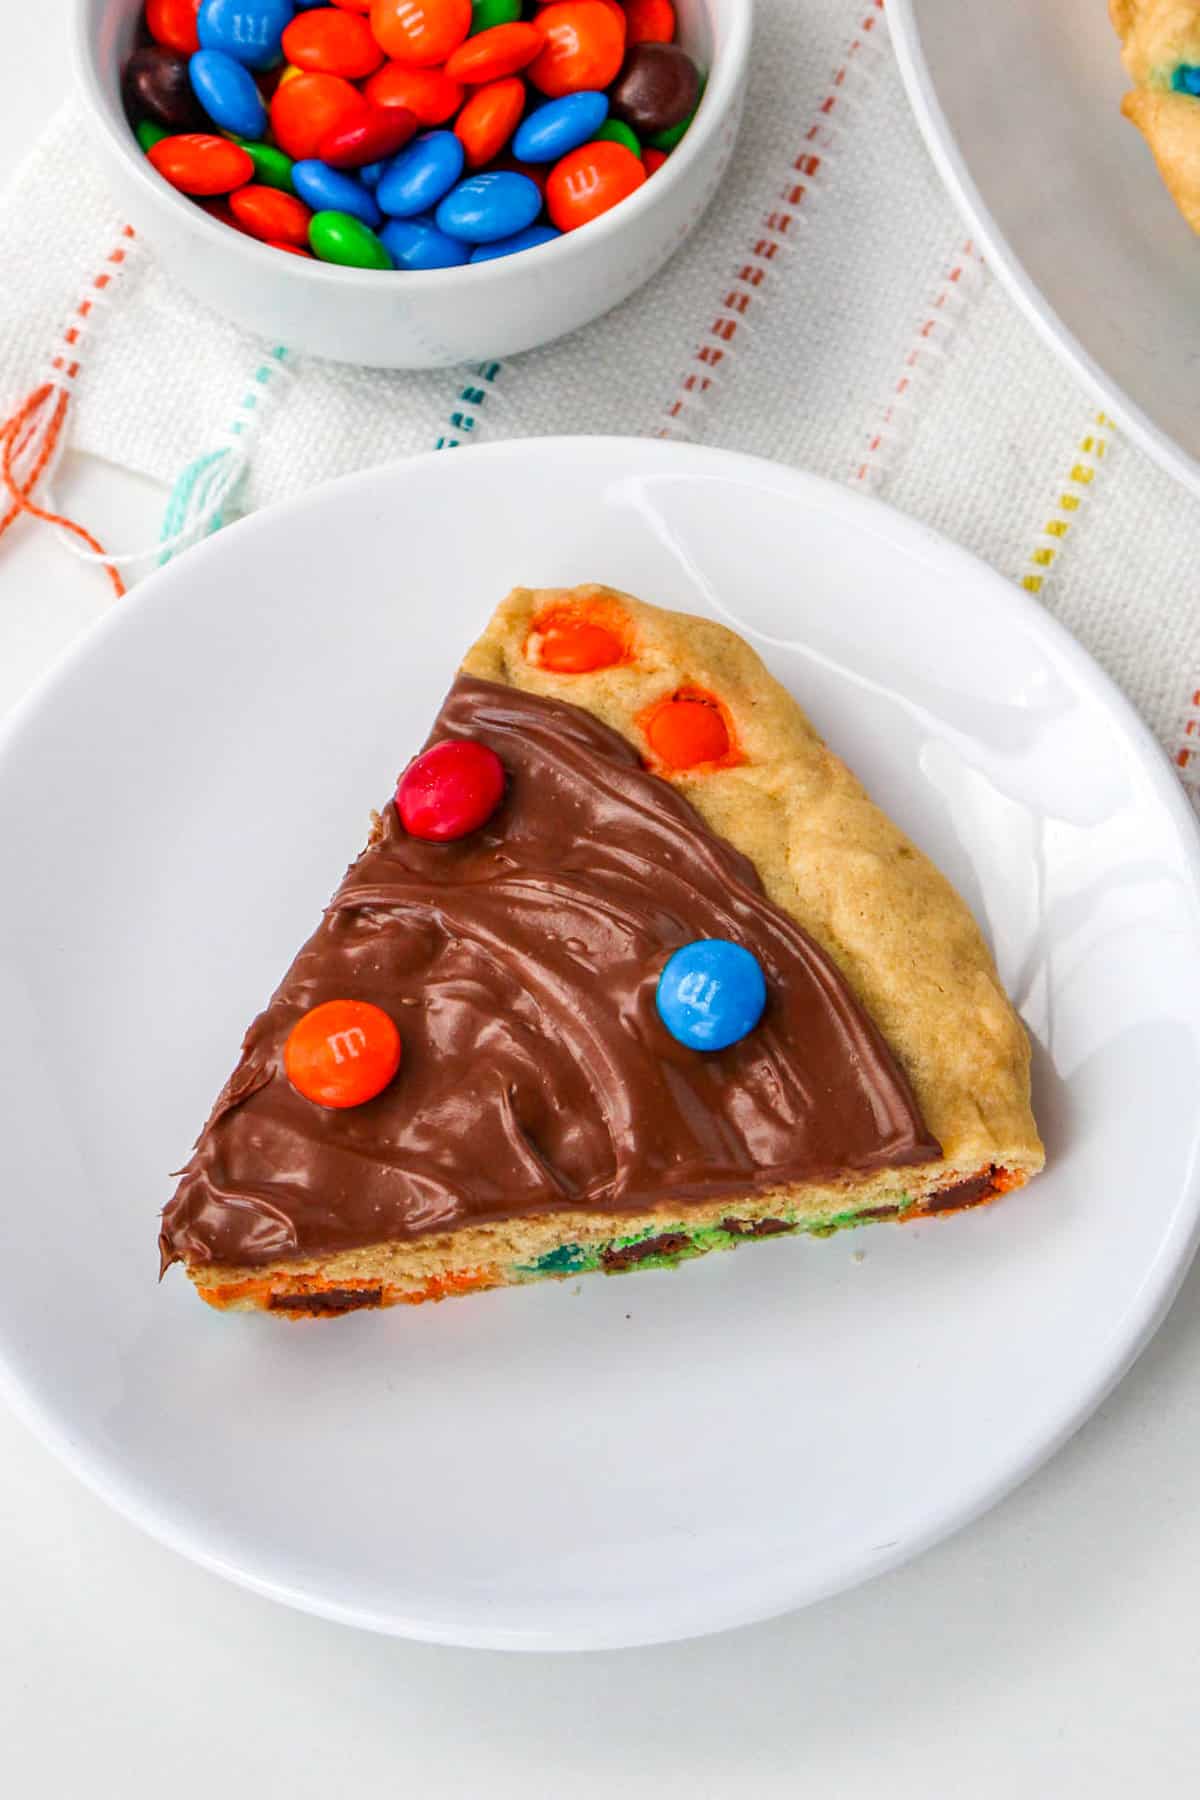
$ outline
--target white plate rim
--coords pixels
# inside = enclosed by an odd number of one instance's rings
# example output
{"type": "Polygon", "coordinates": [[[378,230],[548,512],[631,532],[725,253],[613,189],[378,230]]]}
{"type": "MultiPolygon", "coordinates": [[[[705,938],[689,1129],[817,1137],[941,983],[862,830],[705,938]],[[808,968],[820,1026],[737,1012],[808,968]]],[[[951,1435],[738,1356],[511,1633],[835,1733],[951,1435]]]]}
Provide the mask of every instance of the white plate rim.
{"type": "MultiPolygon", "coordinates": [[[[1074,1401],[1003,1473],[935,1513],[903,1542],[859,1558],[857,1565],[782,1591],[770,1605],[730,1606],[702,1627],[682,1622],[633,1635],[623,1629],[530,1638],[509,1633],[504,1624],[438,1627],[427,1619],[406,1619],[315,1595],[220,1556],[140,1495],[133,1482],[73,1441],[68,1422],[28,1394],[0,1339],[0,1394],[36,1437],[86,1488],[155,1541],[246,1590],[340,1624],[446,1646],[527,1652],[603,1650],[665,1644],[768,1621],[844,1591],[909,1562],[973,1522],[1025,1482],[1067,1443],[1123,1379],[1161,1326],[1200,1247],[1200,1141],[1154,1262],[1108,1351],[1074,1401]]],[[[650,438],[581,435],[513,440],[471,447],[471,456],[501,462],[533,456],[585,457],[600,444],[632,458],[660,458],[715,475],[722,470],[794,487],[797,494],[851,520],[856,517],[902,546],[987,591],[981,598],[1044,641],[1111,713],[1179,837],[1191,884],[1200,946],[1200,825],[1166,755],[1126,697],[1085,648],[1034,599],[970,552],[885,502],[815,474],[745,453],[650,438]]],[[[130,629],[139,612],[169,602],[177,564],[158,570],[85,631],[36,682],[0,727],[0,784],[9,751],[29,723],[110,635],[130,629]]],[[[231,535],[267,532],[334,490],[400,479],[415,465],[445,464],[445,452],[431,451],[361,470],[254,513],[220,533],[223,552],[231,535]]],[[[188,565],[195,570],[216,547],[211,539],[188,551],[188,565]]]]}
{"type": "Polygon", "coordinates": [[[985,259],[1045,344],[1064,362],[1076,378],[1145,454],[1192,492],[1200,495],[1200,462],[1188,454],[1140,408],[1128,393],[1097,363],[1043,295],[997,223],[975,183],[941,105],[924,52],[917,13],[921,0],[887,0],[886,17],[906,93],[928,150],[950,197],[982,248],[985,259]]]}

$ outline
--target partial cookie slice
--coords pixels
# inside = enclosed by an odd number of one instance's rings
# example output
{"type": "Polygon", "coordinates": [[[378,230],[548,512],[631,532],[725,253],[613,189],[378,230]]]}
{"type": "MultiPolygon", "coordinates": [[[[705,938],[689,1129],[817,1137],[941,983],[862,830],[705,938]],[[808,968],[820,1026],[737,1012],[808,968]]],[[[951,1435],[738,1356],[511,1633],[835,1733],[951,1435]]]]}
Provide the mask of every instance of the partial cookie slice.
{"type": "Polygon", "coordinates": [[[1157,163],[1161,178],[1192,230],[1200,232],[1200,4],[1195,0],[1109,0],[1110,19],[1122,43],[1122,59],[1134,86],[1122,99],[1121,112],[1141,131],[1157,163]]]}
{"type": "Polygon", "coordinates": [[[211,1304],[317,1315],[559,1275],[664,1264],[751,1238],[973,1205],[1024,1182],[1044,1160],[1029,1105],[1028,1045],[969,913],[947,883],[873,805],[744,642],[713,623],[664,612],[603,587],[510,595],[468,658],[430,736],[438,754],[407,777],[402,816],[392,804],[246,1043],[162,1222],[163,1266],[179,1259],[211,1304]],[[675,953],[716,944],[720,976],[757,969],[764,994],[716,1049],[687,1034],[719,988],[682,984],[683,1018],[663,997],[675,953]],[[288,1045],[320,1055],[328,1017],[328,1087],[288,1045]],[[442,817],[459,835],[417,836],[442,817]]]}

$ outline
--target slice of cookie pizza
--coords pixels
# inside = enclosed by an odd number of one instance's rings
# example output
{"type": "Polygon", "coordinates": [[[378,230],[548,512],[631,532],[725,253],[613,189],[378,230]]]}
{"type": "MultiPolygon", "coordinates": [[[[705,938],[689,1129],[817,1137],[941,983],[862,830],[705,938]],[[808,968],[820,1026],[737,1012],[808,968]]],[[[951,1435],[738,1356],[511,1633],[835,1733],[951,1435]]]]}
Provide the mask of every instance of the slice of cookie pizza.
{"type": "Polygon", "coordinates": [[[1141,131],[1157,163],[1162,180],[1189,225],[1200,233],[1200,0],[1109,0],[1110,18],[1122,42],[1122,58],[1134,87],[1123,96],[1121,111],[1141,131]]]}
{"type": "Polygon", "coordinates": [[[749,1239],[966,1209],[1025,1183],[1044,1163],[1029,1097],[1029,1045],[968,909],[936,869],[874,805],[745,642],[717,623],[657,609],[604,587],[510,594],[465,662],[419,755],[265,1011],[256,1019],[161,1222],[162,1266],[181,1260],[203,1298],[218,1308],[265,1308],[297,1317],[429,1299],[549,1276],[661,1266],[749,1239]]]}

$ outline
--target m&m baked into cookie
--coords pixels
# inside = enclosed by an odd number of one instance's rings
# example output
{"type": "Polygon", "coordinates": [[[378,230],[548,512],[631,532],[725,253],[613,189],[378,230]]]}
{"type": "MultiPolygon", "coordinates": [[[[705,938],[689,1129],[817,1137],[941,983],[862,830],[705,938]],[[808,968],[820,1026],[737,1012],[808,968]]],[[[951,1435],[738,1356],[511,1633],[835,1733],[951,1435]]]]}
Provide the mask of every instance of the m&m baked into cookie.
{"type": "Polygon", "coordinates": [[[1109,0],[1110,18],[1123,44],[1122,59],[1135,86],[1122,98],[1122,113],[1140,129],[1153,155],[1165,185],[1189,225],[1200,233],[1200,0],[1109,0]]]}
{"type": "Polygon", "coordinates": [[[255,1022],[161,1221],[162,1267],[181,1261],[203,1299],[218,1309],[266,1309],[297,1318],[434,1299],[549,1277],[661,1267],[756,1239],[963,1210],[1025,1184],[1045,1160],[1030,1105],[1030,1048],[973,918],[950,885],[874,804],[745,642],[717,623],[662,610],[605,587],[512,592],[465,660],[422,751],[410,762],[312,936],[255,1022]]]}

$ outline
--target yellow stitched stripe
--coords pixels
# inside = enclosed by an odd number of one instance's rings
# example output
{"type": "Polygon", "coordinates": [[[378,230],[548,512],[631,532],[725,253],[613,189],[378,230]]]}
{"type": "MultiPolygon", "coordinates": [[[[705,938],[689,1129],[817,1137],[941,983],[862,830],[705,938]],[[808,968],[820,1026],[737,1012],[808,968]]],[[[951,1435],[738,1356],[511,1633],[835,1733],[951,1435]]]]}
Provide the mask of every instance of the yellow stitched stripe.
{"type": "Polygon", "coordinates": [[[1046,522],[1034,549],[1029,554],[1027,571],[1021,578],[1021,587],[1035,595],[1041,592],[1059,555],[1084,498],[1092,485],[1109,447],[1114,426],[1113,421],[1102,412],[1096,415],[1094,427],[1083,436],[1076,449],[1073,463],[1064,486],[1055,503],[1055,512],[1046,522]]]}

